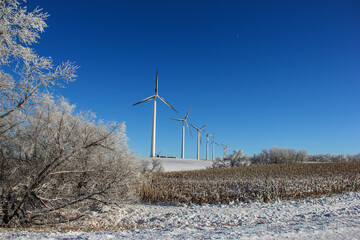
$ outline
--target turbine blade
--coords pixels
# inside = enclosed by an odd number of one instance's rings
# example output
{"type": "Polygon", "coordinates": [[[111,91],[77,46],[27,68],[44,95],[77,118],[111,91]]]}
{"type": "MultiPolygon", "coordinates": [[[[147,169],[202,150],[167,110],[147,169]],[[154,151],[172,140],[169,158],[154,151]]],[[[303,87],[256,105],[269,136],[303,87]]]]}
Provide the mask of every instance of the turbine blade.
{"type": "Polygon", "coordinates": [[[176,113],[178,111],[170,105],[166,100],[159,96],[158,95],[159,99],[160,99],[167,105],[172,108],[176,113]]]}
{"type": "Polygon", "coordinates": [[[200,131],[200,130],[190,123],[189,124],[198,131],[200,131]]]}
{"type": "Polygon", "coordinates": [[[209,136],[207,132],[203,129],[203,130],[207,136],[209,136]]]}
{"type": "Polygon", "coordinates": [[[187,122],[185,121],[187,127],[192,137],[193,137],[192,133],[189,126],[187,122]]]}
{"type": "Polygon", "coordinates": [[[207,124],[203,126],[200,130],[202,130],[209,124],[207,124]]]}
{"type": "Polygon", "coordinates": [[[158,69],[156,69],[156,74],[155,89],[155,95],[158,95],[158,69]]]}
{"type": "Polygon", "coordinates": [[[170,119],[178,121],[183,122],[185,120],[181,119],[172,118],[170,119]]]}
{"type": "Polygon", "coordinates": [[[141,103],[148,101],[154,98],[156,96],[154,95],[152,96],[147,98],[141,101],[134,104],[132,105],[134,106],[141,103]]]}
{"type": "Polygon", "coordinates": [[[192,106],[190,106],[188,111],[185,117],[185,120],[187,120],[191,107],[192,106]]]}

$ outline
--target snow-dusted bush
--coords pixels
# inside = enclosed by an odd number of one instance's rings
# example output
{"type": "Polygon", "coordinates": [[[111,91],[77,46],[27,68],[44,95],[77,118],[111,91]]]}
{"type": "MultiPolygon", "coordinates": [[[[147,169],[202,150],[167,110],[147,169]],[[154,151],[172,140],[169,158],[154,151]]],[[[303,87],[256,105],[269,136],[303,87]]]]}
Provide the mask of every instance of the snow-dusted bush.
{"type": "Polygon", "coordinates": [[[360,161],[360,153],[358,154],[347,154],[346,157],[347,161],[360,161]]]}
{"type": "Polygon", "coordinates": [[[360,161],[360,154],[353,154],[355,155],[349,154],[346,155],[342,154],[337,155],[329,154],[317,154],[313,155],[310,155],[309,157],[309,161],[314,162],[336,162],[355,161],[360,161]]]}
{"type": "Polygon", "coordinates": [[[261,153],[257,154],[254,155],[251,159],[252,165],[267,164],[290,163],[302,162],[307,161],[308,157],[306,150],[303,150],[297,151],[294,149],[285,148],[281,148],[274,146],[269,150],[263,149],[261,153]]]}
{"type": "Polygon", "coordinates": [[[144,174],[158,172],[163,172],[164,170],[164,168],[162,162],[158,159],[152,159],[152,161],[144,160],[139,163],[141,173],[144,174]]]}
{"type": "Polygon", "coordinates": [[[223,159],[219,158],[216,159],[212,166],[214,168],[220,168],[233,167],[244,166],[248,166],[251,164],[251,160],[249,156],[244,155],[243,150],[234,150],[232,154],[228,155],[224,158],[223,159]]]}
{"type": "Polygon", "coordinates": [[[22,123],[12,127],[7,133],[0,135],[0,163],[1,167],[0,178],[0,206],[1,224],[6,225],[14,221],[25,223],[41,223],[49,221],[60,221],[77,218],[84,214],[91,204],[118,201],[132,196],[137,175],[137,169],[132,158],[127,149],[124,124],[106,123],[97,121],[93,113],[75,113],[73,106],[63,99],[53,100],[49,97],[45,96],[41,103],[17,116],[22,123]],[[72,208],[75,212],[66,216],[57,211],[64,208],[72,208]]]}
{"type": "Polygon", "coordinates": [[[296,163],[306,161],[308,157],[306,150],[297,151],[294,149],[283,148],[279,148],[274,146],[269,150],[262,150],[262,152],[251,157],[245,155],[241,149],[240,151],[234,150],[232,154],[229,155],[222,159],[221,158],[217,158],[213,165],[214,169],[215,168],[235,167],[240,166],[258,165],[271,164],[296,163]]]}

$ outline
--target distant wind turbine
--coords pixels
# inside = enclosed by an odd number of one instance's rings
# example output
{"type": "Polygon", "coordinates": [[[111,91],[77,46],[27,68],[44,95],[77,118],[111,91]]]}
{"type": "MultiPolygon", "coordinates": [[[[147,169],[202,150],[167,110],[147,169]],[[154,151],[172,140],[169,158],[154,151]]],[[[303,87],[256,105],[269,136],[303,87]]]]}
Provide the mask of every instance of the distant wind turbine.
{"type": "Polygon", "coordinates": [[[200,145],[201,131],[209,124],[207,124],[200,128],[200,129],[195,127],[195,126],[190,123],[191,126],[197,130],[197,160],[201,159],[200,158],[200,145]]]}
{"type": "Polygon", "coordinates": [[[227,150],[228,148],[229,142],[226,144],[218,144],[216,141],[216,144],[222,147],[224,152],[223,155],[224,153],[224,157],[222,158],[225,158],[227,154],[227,150]]]}
{"type": "Polygon", "coordinates": [[[153,116],[152,129],[151,144],[151,148],[150,157],[155,157],[155,144],[156,126],[156,103],[157,97],[167,105],[172,108],[175,112],[177,112],[167,101],[158,95],[158,70],[156,70],[155,92],[155,93],[155,95],[149,97],[141,101],[134,104],[132,105],[134,106],[141,103],[146,102],[153,99],[153,116]]]}
{"type": "Polygon", "coordinates": [[[185,123],[187,127],[188,128],[191,135],[192,137],[192,135],[191,131],[187,122],[187,118],[188,118],[191,107],[190,107],[184,119],[180,119],[172,118],[170,119],[182,122],[182,136],[181,153],[181,158],[184,159],[185,140],[185,123]]]}
{"type": "Polygon", "coordinates": [[[223,146],[224,150],[224,159],[227,155],[227,154],[229,146],[229,142],[226,144],[220,144],[223,146]]]}
{"type": "Polygon", "coordinates": [[[208,150],[209,140],[209,136],[215,135],[213,134],[215,133],[209,134],[204,130],[203,131],[205,132],[206,136],[206,160],[210,160],[208,158],[208,150]]]}

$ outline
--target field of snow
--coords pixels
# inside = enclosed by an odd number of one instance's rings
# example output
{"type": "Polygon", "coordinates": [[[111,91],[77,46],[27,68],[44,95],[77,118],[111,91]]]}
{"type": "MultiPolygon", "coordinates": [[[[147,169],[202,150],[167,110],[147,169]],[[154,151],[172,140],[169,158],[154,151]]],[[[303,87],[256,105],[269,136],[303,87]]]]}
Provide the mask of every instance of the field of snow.
{"type": "Polygon", "coordinates": [[[177,171],[196,170],[205,169],[212,166],[213,161],[201,160],[188,159],[172,158],[139,158],[136,160],[140,162],[143,161],[147,161],[151,162],[153,160],[151,159],[156,159],[160,161],[164,167],[164,171],[168,172],[171,171],[177,171]]]}
{"type": "Polygon", "coordinates": [[[348,239],[360,239],[360,192],[321,198],[295,201],[280,201],[273,203],[255,203],[231,205],[201,205],[177,206],[134,204],[125,205],[117,210],[110,210],[106,213],[93,215],[104,225],[109,225],[119,228],[126,226],[133,230],[94,232],[43,233],[18,232],[14,233],[0,233],[0,239],[78,239],[98,239],[102,240],[109,239],[325,239],[329,240],[348,239]]]}

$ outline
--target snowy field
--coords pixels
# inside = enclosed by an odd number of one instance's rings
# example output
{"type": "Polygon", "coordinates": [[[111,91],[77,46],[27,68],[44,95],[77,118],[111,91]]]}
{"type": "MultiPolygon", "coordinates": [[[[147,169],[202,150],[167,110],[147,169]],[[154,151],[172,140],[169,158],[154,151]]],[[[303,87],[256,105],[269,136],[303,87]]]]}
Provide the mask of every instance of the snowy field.
{"type": "Polygon", "coordinates": [[[96,232],[41,233],[20,232],[16,233],[0,233],[0,239],[51,239],[55,240],[64,239],[74,239],[78,240],[87,239],[98,239],[102,240],[115,239],[325,239],[329,240],[348,239],[360,239],[360,193],[349,193],[331,197],[307,200],[291,201],[281,201],[266,204],[256,203],[233,205],[207,205],[173,206],[138,204],[123,205],[119,210],[110,210],[106,213],[93,215],[104,225],[121,226],[131,226],[131,230],[96,232]]]}
{"type": "Polygon", "coordinates": [[[156,159],[160,161],[164,167],[164,171],[168,172],[169,171],[179,171],[192,170],[196,170],[205,169],[212,166],[213,161],[201,160],[188,159],[170,158],[139,158],[136,160],[140,162],[143,161],[147,161],[151,162],[153,160],[151,159],[156,159]]]}

